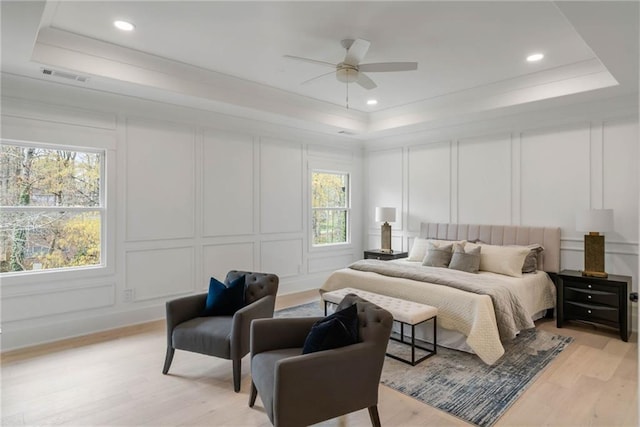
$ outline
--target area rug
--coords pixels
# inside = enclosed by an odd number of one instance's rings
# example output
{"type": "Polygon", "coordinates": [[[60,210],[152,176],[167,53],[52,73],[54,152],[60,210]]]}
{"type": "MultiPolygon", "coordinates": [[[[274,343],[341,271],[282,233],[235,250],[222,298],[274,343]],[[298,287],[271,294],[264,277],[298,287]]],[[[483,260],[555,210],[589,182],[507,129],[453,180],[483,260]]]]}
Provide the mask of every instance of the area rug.
{"type": "MultiPolygon", "coordinates": [[[[573,341],[573,338],[556,335],[541,330],[533,329],[521,333],[518,337],[505,345],[505,355],[493,366],[486,365],[475,355],[438,346],[437,354],[414,367],[387,357],[383,369],[381,383],[400,392],[470,423],[482,427],[491,427],[500,417],[518,398],[556,356],[573,341]]],[[[293,317],[322,316],[323,312],[321,302],[314,302],[277,311],[274,317],[293,317]]],[[[396,353],[405,351],[408,347],[391,341],[389,351],[396,353]]]]}

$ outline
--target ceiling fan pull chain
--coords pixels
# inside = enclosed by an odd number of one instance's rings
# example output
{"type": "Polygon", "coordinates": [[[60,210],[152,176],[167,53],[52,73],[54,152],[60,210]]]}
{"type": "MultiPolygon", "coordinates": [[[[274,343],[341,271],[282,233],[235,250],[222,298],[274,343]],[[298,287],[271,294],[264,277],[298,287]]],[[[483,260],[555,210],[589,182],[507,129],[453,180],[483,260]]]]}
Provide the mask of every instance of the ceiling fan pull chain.
{"type": "Polygon", "coordinates": [[[346,109],[349,109],[349,102],[348,87],[348,83],[346,83],[346,109]]]}
{"type": "MultiPolygon", "coordinates": [[[[345,82],[346,88],[346,109],[349,109],[349,93],[348,88],[349,86],[348,79],[347,77],[347,82],[345,82]]],[[[348,77],[349,70],[347,70],[347,75],[348,77]]]]}

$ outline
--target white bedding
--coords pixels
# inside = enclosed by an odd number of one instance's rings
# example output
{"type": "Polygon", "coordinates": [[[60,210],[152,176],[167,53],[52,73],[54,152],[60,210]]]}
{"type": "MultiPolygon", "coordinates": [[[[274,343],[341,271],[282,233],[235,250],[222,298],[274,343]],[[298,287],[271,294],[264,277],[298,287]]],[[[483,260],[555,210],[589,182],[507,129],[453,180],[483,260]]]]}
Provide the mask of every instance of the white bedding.
{"type": "MultiPolygon", "coordinates": [[[[354,287],[372,292],[431,305],[439,308],[438,323],[440,327],[462,333],[466,338],[466,344],[487,364],[494,364],[504,353],[498,330],[492,301],[489,296],[472,293],[441,285],[388,276],[345,268],[332,273],[320,289],[324,291],[330,291],[346,287],[354,287]]],[[[555,287],[547,274],[541,271],[526,274],[521,278],[510,277],[499,274],[480,271],[479,275],[512,286],[521,303],[532,319],[541,311],[555,306],[555,287]]],[[[416,266],[416,263],[403,260],[395,260],[390,262],[416,266]]],[[[440,269],[444,275],[448,269],[440,269]]],[[[451,274],[461,274],[456,271],[451,274]]],[[[472,273],[463,273],[474,276],[472,273]]]]}

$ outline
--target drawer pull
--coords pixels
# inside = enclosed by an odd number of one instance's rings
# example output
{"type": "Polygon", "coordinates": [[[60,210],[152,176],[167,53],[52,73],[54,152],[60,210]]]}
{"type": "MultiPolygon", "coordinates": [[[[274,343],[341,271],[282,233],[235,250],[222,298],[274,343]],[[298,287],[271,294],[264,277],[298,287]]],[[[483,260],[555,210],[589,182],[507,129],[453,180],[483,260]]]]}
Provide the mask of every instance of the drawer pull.
{"type": "Polygon", "coordinates": [[[588,313],[591,314],[591,310],[587,310],[588,313]]]}
{"type": "Polygon", "coordinates": [[[590,295],[588,295],[588,299],[591,299],[593,297],[590,295]]]}
{"type": "Polygon", "coordinates": [[[588,287],[590,290],[592,287],[592,285],[589,284],[588,287]]]}

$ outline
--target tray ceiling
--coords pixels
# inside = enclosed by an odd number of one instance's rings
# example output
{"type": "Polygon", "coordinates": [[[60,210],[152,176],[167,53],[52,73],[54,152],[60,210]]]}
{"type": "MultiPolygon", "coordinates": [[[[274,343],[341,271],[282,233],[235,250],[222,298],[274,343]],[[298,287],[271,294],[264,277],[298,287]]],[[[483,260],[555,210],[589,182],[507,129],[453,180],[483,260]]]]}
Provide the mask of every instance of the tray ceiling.
{"type": "Polygon", "coordinates": [[[363,137],[428,126],[451,118],[585,94],[610,97],[637,91],[638,51],[638,3],[597,2],[289,2],[89,1],[51,1],[43,2],[2,2],[3,72],[63,82],[64,77],[42,75],[42,67],[87,77],[87,82],[67,81],[63,83],[237,114],[329,132],[344,131],[363,137]],[[379,86],[369,92],[355,84],[345,85],[330,74],[305,85],[301,82],[331,70],[315,64],[293,61],[283,55],[295,55],[338,64],[346,54],[339,41],[345,38],[362,38],[372,42],[364,62],[417,61],[418,71],[368,74],[379,86]],[[117,18],[136,24],[133,32],[122,32],[112,25],[117,18]],[[530,64],[525,56],[538,52],[545,54],[544,60],[530,64]],[[377,99],[378,105],[367,106],[367,99],[377,99]],[[7,35],[17,42],[5,47],[7,35]],[[346,108],[347,88],[350,108],[346,108]]]}

